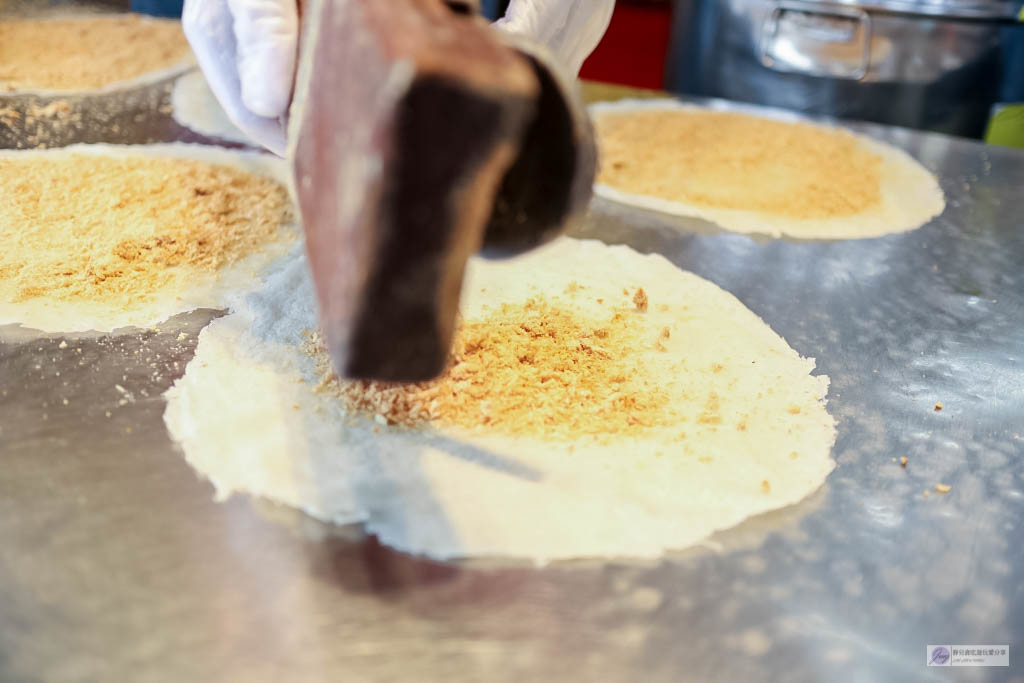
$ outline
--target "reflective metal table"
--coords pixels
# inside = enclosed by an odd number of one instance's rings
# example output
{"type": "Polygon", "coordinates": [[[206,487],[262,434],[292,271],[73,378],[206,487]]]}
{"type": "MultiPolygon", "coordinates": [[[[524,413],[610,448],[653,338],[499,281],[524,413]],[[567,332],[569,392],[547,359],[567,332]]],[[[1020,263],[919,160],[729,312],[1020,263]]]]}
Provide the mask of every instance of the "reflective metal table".
{"type": "MultiPolygon", "coordinates": [[[[824,489],[799,506],[751,520],[702,546],[646,565],[629,561],[564,563],[541,569],[521,565],[439,564],[396,553],[353,529],[331,529],[292,512],[240,497],[217,505],[164,432],[161,393],[185,370],[199,330],[216,313],[200,311],[173,319],[154,331],[65,337],[0,326],[0,681],[867,681],[1024,680],[1024,152],[898,129],[856,126],[909,151],[938,174],[949,201],[945,214],[914,233],[863,241],[792,242],[721,233],[705,222],[666,218],[597,201],[579,234],[658,252],[733,292],[832,379],[829,407],[838,420],[837,467],[824,489]],[[941,670],[924,666],[928,644],[1010,644],[1012,667],[941,670]]],[[[143,116],[140,138],[173,139],[184,135],[163,114],[143,116]]]]}

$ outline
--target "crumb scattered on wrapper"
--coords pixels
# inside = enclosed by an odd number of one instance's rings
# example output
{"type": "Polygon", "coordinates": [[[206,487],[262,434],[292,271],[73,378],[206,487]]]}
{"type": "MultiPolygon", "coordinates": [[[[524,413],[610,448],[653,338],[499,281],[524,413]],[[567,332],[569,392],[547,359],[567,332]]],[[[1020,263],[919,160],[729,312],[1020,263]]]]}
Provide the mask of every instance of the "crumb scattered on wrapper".
{"type": "Polygon", "coordinates": [[[646,293],[642,288],[638,288],[633,297],[633,302],[638,310],[645,313],[648,309],[648,298],[646,293]]]}
{"type": "Polygon", "coordinates": [[[901,467],[906,468],[908,462],[908,458],[904,456],[903,455],[900,459],[900,463],[901,467]]]}
{"type": "Polygon", "coordinates": [[[937,484],[935,487],[936,491],[943,494],[948,493],[951,489],[950,485],[941,484],[937,484]]]}
{"type": "Polygon", "coordinates": [[[767,494],[771,492],[771,488],[770,483],[768,480],[763,480],[761,483],[761,488],[763,492],[767,494]]]}
{"type": "Polygon", "coordinates": [[[943,408],[943,404],[941,403],[936,403],[933,410],[937,412],[942,410],[943,408]]]}

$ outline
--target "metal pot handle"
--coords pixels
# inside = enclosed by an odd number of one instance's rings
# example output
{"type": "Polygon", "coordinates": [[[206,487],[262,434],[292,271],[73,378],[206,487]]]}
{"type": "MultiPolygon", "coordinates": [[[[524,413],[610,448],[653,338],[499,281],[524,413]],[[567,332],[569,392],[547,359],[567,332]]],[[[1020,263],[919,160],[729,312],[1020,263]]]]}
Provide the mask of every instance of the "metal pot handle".
{"type": "Polygon", "coordinates": [[[773,70],[849,80],[862,80],[868,75],[871,61],[871,18],[869,13],[860,8],[821,3],[810,3],[783,1],[776,4],[762,25],[759,44],[760,61],[766,67],[773,70]]]}

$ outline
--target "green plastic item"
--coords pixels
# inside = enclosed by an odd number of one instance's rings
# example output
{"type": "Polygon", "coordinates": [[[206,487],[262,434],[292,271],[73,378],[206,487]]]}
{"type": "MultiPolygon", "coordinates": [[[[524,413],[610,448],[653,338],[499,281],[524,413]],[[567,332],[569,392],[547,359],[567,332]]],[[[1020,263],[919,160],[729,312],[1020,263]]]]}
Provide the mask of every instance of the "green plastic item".
{"type": "Polygon", "coordinates": [[[1005,105],[997,105],[989,123],[985,138],[989,144],[1024,148],[1024,103],[1005,105]]]}

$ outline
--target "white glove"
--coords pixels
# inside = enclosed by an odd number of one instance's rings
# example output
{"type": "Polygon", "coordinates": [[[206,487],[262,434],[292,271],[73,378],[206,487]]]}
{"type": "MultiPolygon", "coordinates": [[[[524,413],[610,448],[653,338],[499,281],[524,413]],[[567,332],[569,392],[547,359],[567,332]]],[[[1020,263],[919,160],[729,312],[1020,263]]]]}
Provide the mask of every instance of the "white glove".
{"type": "Polygon", "coordinates": [[[511,0],[506,16],[496,22],[497,26],[509,32],[524,35],[548,48],[561,62],[572,77],[577,75],[583,63],[600,41],[609,25],[616,0],[511,0]]]}
{"type": "MultiPolygon", "coordinates": [[[[297,56],[298,28],[297,0],[185,0],[182,20],[185,33],[211,88],[232,121],[258,143],[283,157],[286,147],[286,131],[284,120],[292,94],[297,56]]],[[[600,40],[610,21],[615,0],[512,0],[507,15],[496,24],[508,32],[524,35],[548,48],[574,77],[583,62],[600,40]]]]}
{"type": "Polygon", "coordinates": [[[297,53],[298,17],[296,0],[185,0],[182,19],[183,28],[211,88],[232,121],[258,143],[283,157],[286,147],[286,131],[284,120],[291,99],[297,53]]]}

